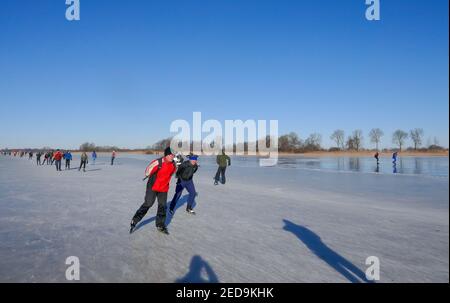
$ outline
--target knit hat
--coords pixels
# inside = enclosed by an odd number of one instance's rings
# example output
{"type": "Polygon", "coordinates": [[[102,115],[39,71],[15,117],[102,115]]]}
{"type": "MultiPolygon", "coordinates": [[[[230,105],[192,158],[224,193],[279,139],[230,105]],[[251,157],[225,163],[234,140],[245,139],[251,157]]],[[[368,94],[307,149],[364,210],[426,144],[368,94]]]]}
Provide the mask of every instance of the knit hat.
{"type": "Polygon", "coordinates": [[[189,158],[189,160],[192,160],[197,161],[198,160],[198,156],[196,155],[190,155],[189,158]]]}
{"type": "Polygon", "coordinates": [[[170,147],[167,147],[164,151],[164,156],[167,156],[173,154],[170,147]]]}

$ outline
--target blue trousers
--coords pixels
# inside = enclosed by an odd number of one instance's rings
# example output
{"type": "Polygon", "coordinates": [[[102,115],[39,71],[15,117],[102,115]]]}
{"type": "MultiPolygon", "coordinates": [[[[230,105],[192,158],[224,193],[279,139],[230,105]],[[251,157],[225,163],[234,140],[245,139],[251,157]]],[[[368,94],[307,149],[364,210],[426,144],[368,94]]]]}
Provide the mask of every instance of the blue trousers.
{"type": "Polygon", "coordinates": [[[194,185],[193,180],[185,181],[180,179],[178,180],[174,196],[170,204],[170,210],[174,211],[176,204],[180,198],[184,189],[185,189],[185,187],[189,194],[188,198],[187,209],[192,209],[196,194],[196,190],[194,185]]]}

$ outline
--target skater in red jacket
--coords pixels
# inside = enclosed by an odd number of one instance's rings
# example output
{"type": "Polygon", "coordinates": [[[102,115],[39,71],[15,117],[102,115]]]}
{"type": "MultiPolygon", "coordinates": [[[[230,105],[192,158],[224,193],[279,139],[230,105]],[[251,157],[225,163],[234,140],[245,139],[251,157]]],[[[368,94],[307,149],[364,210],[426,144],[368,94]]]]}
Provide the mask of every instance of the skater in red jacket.
{"type": "Polygon", "coordinates": [[[132,233],[136,226],[143,218],[154,203],[157,198],[158,200],[158,207],[156,219],[156,226],[159,231],[165,234],[169,234],[165,223],[167,207],[167,198],[171,176],[176,172],[176,167],[173,161],[174,159],[174,155],[169,146],[164,152],[164,157],[152,161],[146,170],[146,179],[148,176],[147,188],[146,190],[145,201],[135,214],[130,225],[130,233],[132,233]]]}
{"type": "Polygon", "coordinates": [[[63,154],[61,153],[59,149],[54,153],[53,157],[53,161],[54,160],[56,165],[56,169],[57,171],[61,171],[61,159],[63,158],[63,154]]]}

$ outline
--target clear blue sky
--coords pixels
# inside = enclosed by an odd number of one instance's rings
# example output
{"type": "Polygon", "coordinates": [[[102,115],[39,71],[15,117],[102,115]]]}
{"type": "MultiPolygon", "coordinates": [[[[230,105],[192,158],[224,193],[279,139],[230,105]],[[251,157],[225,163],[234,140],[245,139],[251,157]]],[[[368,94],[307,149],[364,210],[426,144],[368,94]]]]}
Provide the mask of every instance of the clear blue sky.
{"type": "Polygon", "coordinates": [[[396,129],[424,128],[426,139],[436,136],[442,145],[448,146],[449,75],[448,22],[448,0],[381,0],[381,22],[368,22],[365,18],[365,0],[112,0],[81,0],[81,22],[68,22],[65,18],[65,0],[1,0],[0,8],[0,147],[51,147],[75,148],[85,141],[131,148],[144,147],[170,135],[169,127],[172,120],[181,119],[192,120],[192,111],[202,111],[204,119],[279,119],[280,134],[295,131],[303,139],[313,132],[322,133],[324,146],[331,146],[329,137],[333,130],[341,128],[348,134],[355,129],[363,129],[365,136],[365,146],[369,147],[368,131],[377,126],[385,131],[382,146],[391,146],[391,134],[396,129]]]}

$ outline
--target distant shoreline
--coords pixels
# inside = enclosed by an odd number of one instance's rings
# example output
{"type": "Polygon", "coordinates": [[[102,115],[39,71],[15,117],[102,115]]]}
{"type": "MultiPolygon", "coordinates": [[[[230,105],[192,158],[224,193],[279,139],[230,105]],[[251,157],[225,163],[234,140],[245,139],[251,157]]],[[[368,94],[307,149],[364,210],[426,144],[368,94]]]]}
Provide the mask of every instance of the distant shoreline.
{"type": "MultiPolygon", "coordinates": [[[[376,152],[374,151],[357,151],[359,152],[353,151],[335,151],[331,152],[327,151],[315,151],[317,152],[297,153],[285,153],[283,152],[279,153],[279,156],[287,156],[285,157],[294,156],[301,156],[324,157],[373,157],[376,152]]],[[[408,157],[440,157],[449,156],[448,151],[425,152],[423,151],[403,151],[398,153],[399,156],[408,157]]],[[[393,152],[379,152],[379,157],[391,157],[393,152]]]]}
{"type": "MultiPolygon", "coordinates": [[[[316,151],[312,152],[298,153],[283,152],[279,152],[278,155],[280,157],[374,157],[376,151],[316,151]]],[[[400,157],[449,157],[449,150],[444,150],[442,151],[407,151],[397,152],[400,157]]],[[[130,151],[116,151],[116,157],[120,157],[121,154],[148,155],[162,156],[164,152],[156,152],[150,153],[146,150],[132,150],[130,151]]],[[[392,157],[393,150],[386,152],[379,152],[380,158],[392,157]]],[[[238,155],[244,157],[267,157],[264,155],[246,155],[238,155]]],[[[102,155],[111,155],[111,152],[97,152],[97,154],[102,155]]],[[[72,150],[72,154],[81,154],[81,151],[76,151],[72,150]]],[[[89,156],[93,152],[87,152],[89,156]]]]}
{"type": "MultiPolygon", "coordinates": [[[[280,157],[373,157],[376,151],[331,151],[317,151],[315,152],[297,153],[293,153],[279,152],[278,155],[280,157]]],[[[428,152],[420,151],[404,151],[397,153],[402,157],[448,157],[449,155],[448,149],[445,151],[428,152]]],[[[121,157],[120,154],[126,154],[149,155],[162,155],[162,152],[150,154],[148,154],[143,150],[138,151],[131,151],[117,152],[117,156],[121,157]]],[[[379,152],[379,157],[392,157],[392,152],[379,152]]],[[[97,154],[111,154],[108,152],[97,152],[97,154]]],[[[246,157],[255,157],[255,155],[240,155],[246,157]]],[[[76,153],[82,153],[77,151],[76,153]]]]}

